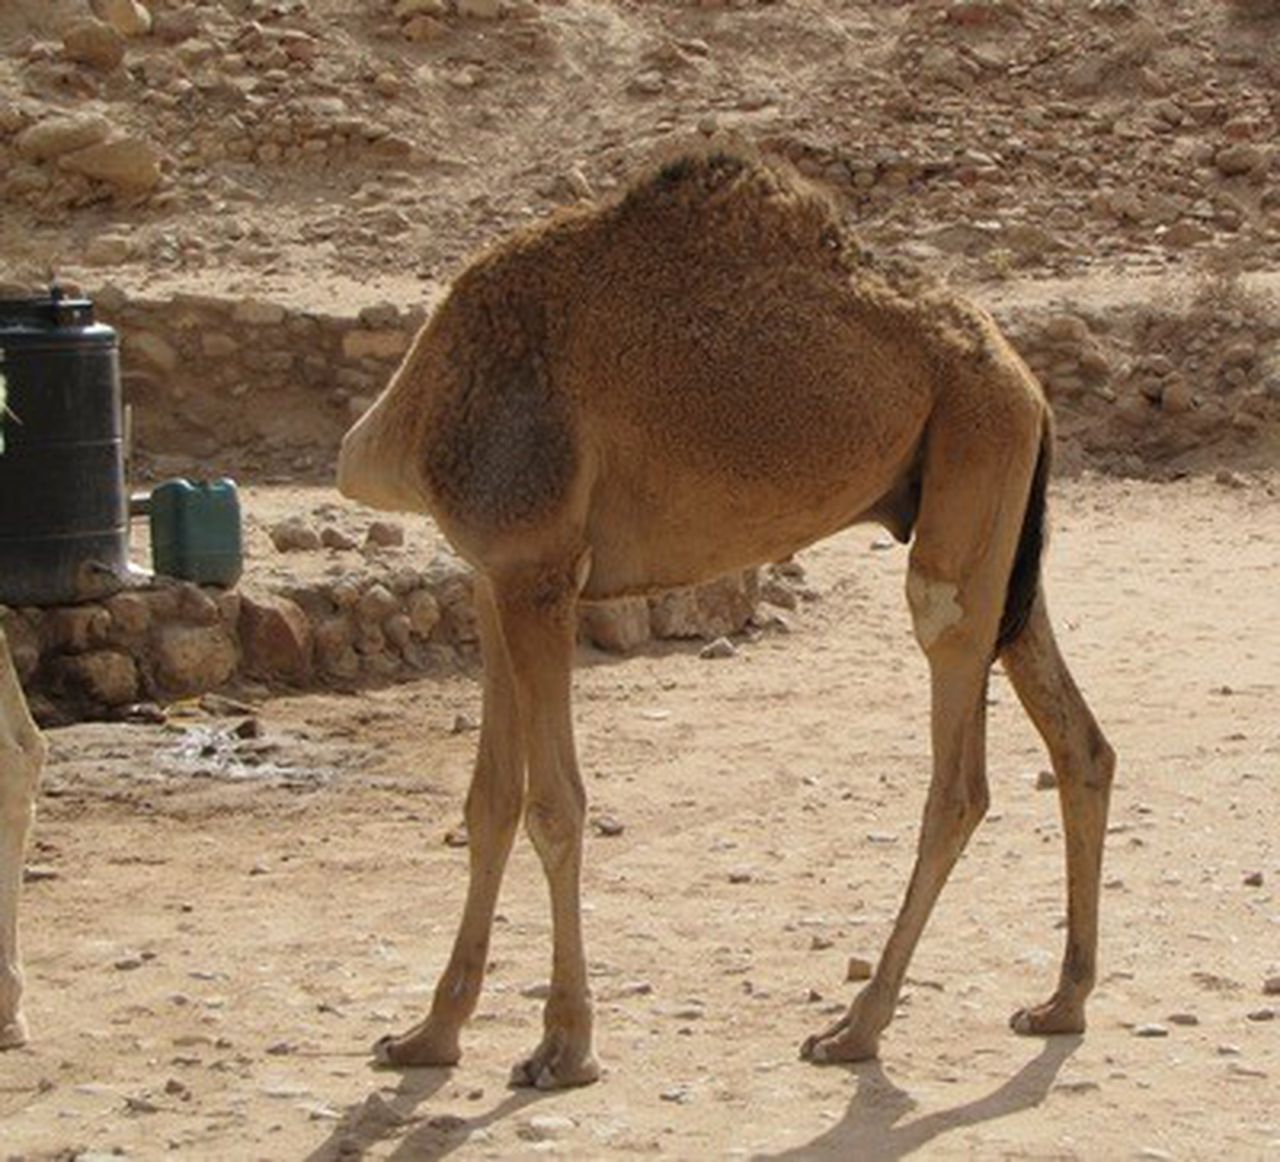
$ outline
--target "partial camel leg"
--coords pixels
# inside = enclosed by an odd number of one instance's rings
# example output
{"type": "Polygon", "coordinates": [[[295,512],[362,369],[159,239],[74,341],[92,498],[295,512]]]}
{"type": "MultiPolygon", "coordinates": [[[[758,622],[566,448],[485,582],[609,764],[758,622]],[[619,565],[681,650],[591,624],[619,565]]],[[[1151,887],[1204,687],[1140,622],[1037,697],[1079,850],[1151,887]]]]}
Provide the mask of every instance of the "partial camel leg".
{"type": "Polygon", "coordinates": [[[1017,1011],[1011,1019],[1012,1028],[1023,1034],[1078,1033],[1085,1028],[1085,1001],[1095,982],[1101,864],[1115,757],[1072,678],[1057,648],[1042,591],[1037,597],[1026,631],[1003,651],[1004,667],[1023,705],[1047,745],[1057,779],[1066,846],[1068,913],[1066,948],[1057,989],[1045,1004],[1017,1011]]]}
{"type": "Polygon", "coordinates": [[[399,1065],[451,1065],[460,1058],[459,1032],[476,1007],[483,981],[495,908],[503,875],[521,813],[524,793],[524,757],[517,706],[508,656],[490,586],[482,578],[476,582],[475,597],[484,669],[483,712],[478,754],[465,810],[469,841],[470,875],[468,894],[451,958],[437,985],[428,1018],[403,1035],[383,1037],[374,1047],[375,1056],[384,1063],[399,1065]]]}
{"type": "Polygon", "coordinates": [[[511,1084],[548,1089],[592,1083],[600,1075],[593,1049],[593,1014],[587,978],[580,905],[585,795],[578,768],[571,716],[571,671],[576,630],[575,611],[580,569],[572,561],[566,566],[535,566],[511,571],[495,581],[495,592],[514,672],[528,762],[527,830],[544,867],[550,890],[553,927],[553,957],[550,993],[544,1012],[544,1036],[531,1056],[514,1067],[511,1084]]]}
{"type": "Polygon", "coordinates": [[[877,1055],[880,1035],[891,1020],[912,954],[942,887],[989,804],[985,762],[985,694],[1012,563],[1023,518],[1037,441],[1033,431],[1014,432],[1000,456],[969,446],[965,424],[949,429],[937,418],[930,429],[920,519],[910,560],[906,589],[916,636],[928,659],[931,677],[931,730],[933,771],[918,841],[916,863],[897,919],[872,978],[840,1021],[804,1043],[800,1055],[817,1063],[865,1060],[877,1055]]]}
{"type": "Polygon", "coordinates": [[[21,1007],[23,975],[18,936],[18,908],[27,840],[34,820],[36,790],[45,755],[45,744],[29,713],[2,630],[0,634],[0,1050],[25,1044],[28,1031],[21,1007]]]}

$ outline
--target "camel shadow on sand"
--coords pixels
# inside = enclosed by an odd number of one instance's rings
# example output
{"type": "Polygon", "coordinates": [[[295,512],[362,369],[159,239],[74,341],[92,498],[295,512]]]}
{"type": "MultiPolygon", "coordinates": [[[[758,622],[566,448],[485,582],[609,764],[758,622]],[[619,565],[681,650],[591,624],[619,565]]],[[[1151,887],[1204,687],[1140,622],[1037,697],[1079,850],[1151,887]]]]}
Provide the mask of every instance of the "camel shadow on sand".
{"type": "Polygon", "coordinates": [[[906,1120],[918,1103],[909,1093],[892,1083],[877,1060],[850,1067],[858,1085],[843,1120],[812,1141],[783,1152],[754,1155],[753,1162],[814,1162],[855,1159],[859,1162],[890,1162],[912,1155],[942,1135],[1035,1108],[1043,1102],[1064,1063],[1083,1041],[1078,1035],[1048,1038],[1039,1054],[987,1096],[911,1120],[906,1120]]]}

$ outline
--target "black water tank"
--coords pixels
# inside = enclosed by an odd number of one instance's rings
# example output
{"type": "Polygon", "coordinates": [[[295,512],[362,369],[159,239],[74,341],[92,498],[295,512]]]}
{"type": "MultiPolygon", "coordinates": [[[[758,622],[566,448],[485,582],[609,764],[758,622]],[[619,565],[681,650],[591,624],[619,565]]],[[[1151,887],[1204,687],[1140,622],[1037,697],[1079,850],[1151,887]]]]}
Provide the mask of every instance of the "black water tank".
{"type": "Polygon", "coordinates": [[[7,379],[7,412],[3,421],[4,452],[0,453],[0,602],[13,605],[70,603],[107,592],[127,568],[127,506],[123,470],[121,404],[117,335],[112,328],[94,321],[91,301],[66,297],[55,287],[46,298],[0,302],[0,373],[7,379]]]}

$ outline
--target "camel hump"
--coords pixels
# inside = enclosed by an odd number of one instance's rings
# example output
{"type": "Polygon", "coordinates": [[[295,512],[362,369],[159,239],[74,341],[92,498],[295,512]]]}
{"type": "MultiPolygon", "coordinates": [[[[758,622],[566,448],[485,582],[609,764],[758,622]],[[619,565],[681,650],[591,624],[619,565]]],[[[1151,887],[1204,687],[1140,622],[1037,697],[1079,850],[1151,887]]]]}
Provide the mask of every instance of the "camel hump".
{"type": "Polygon", "coordinates": [[[682,153],[641,178],[633,184],[614,209],[613,229],[622,230],[633,225],[651,237],[677,238],[683,243],[703,246],[728,245],[758,261],[762,254],[782,249],[793,263],[807,252],[836,256],[858,248],[843,226],[833,196],[806,180],[785,160],[736,151],[710,149],[682,153]]]}

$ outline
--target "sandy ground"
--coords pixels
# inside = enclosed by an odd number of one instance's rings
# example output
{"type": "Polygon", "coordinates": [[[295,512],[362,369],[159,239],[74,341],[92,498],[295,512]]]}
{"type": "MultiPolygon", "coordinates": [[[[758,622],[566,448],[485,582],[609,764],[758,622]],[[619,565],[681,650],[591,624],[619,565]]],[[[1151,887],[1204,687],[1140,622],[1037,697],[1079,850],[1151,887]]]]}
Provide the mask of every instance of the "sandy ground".
{"type": "Polygon", "coordinates": [[[443,842],[458,820],[476,736],[455,719],[478,714],[478,688],[467,676],[358,694],[270,700],[255,709],[264,735],[229,753],[218,721],[193,710],[163,726],[82,725],[54,732],[23,915],[34,1043],[0,1058],[0,1153],[28,1159],[112,1150],[133,1158],[282,1159],[661,1155],[676,1158],[1279,1158],[1280,998],[1263,995],[1263,980],[1280,972],[1280,727],[1274,710],[1280,682],[1280,528],[1274,484],[1229,488],[1204,480],[1154,486],[1089,479],[1057,487],[1049,591],[1066,652],[1121,756],[1105,872],[1102,974],[1085,1037],[1024,1041],[1005,1028],[1010,1011],[1051,991],[1063,933],[1062,842],[1053,793],[1034,789],[1046,760],[1002,675],[992,683],[992,809],[934,913],[878,1064],[818,1069],[797,1060],[797,1044],[847,1003],[846,958],[877,956],[908,876],[928,759],[923,660],[912,643],[901,593],[904,550],[873,548],[878,530],[858,528],[803,555],[819,598],[729,660],[699,660],[696,647],[665,647],[627,660],[585,654],[576,685],[579,735],[594,820],[611,816],[623,833],[588,836],[587,926],[605,1078],[589,1089],[545,1095],[506,1088],[508,1065],[536,1042],[550,945],[545,890],[532,848],[520,840],[501,905],[489,985],[456,1070],[377,1071],[366,1057],[372,1039],[418,1019],[449,947],[465,884],[466,852],[443,842]]]}

